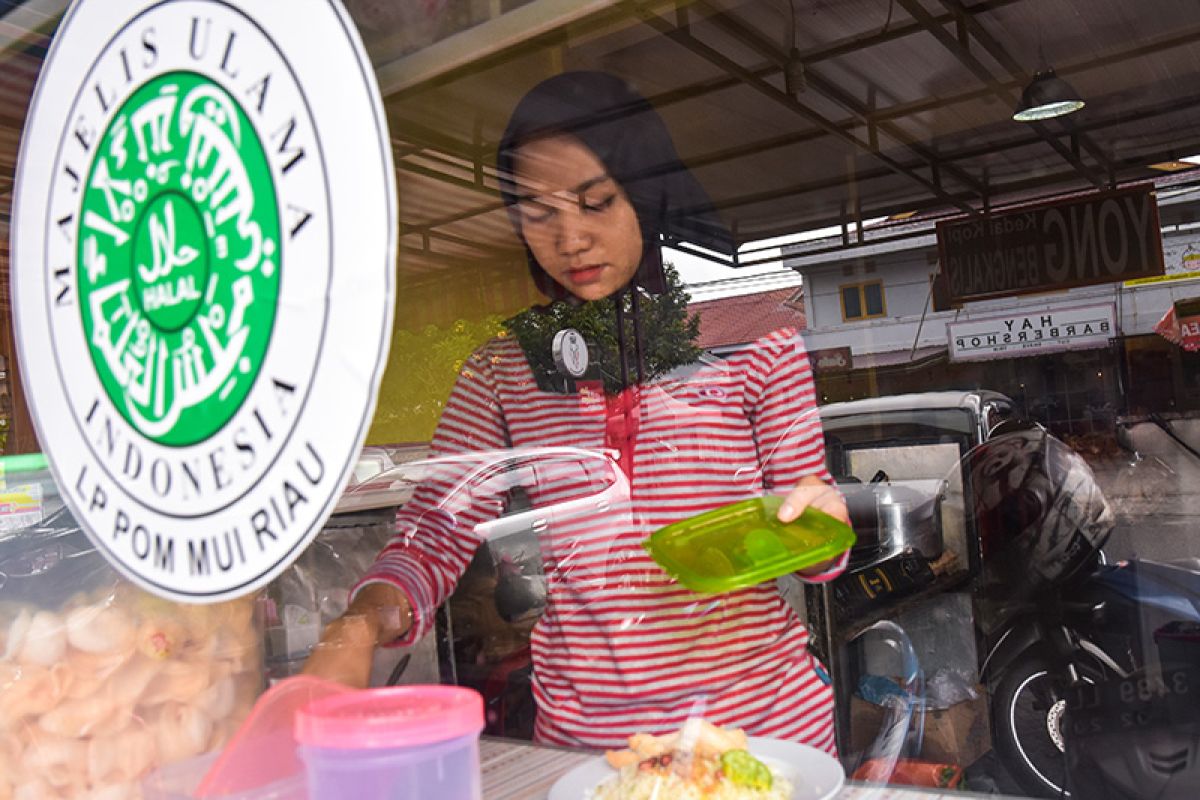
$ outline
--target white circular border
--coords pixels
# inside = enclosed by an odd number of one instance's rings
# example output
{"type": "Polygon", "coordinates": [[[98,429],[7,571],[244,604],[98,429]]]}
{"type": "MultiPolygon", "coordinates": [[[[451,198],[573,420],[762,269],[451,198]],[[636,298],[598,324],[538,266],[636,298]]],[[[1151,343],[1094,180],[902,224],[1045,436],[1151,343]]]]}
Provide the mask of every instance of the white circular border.
{"type": "MultiPolygon", "coordinates": [[[[215,602],[255,591],[284,570],[320,530],[349,477],[371,421],[390,339],[393,309],[397,206],[387,123],[375,78],[353,23],[337,0],[293,0],[287,3],[211,0],[77,0],[68,10],[56,34],[31,101],[19,159],[13,210],[11,276],[15,326],[24,382],[39,437],[66,502],[95,544],[126,577],[157,595],[187,602],[215,602]],[[55,159],[61,138],[71,135],[69,112],[81,81],[114,34],[147,9],[176,5],[184,15],[200,7],[230,7],[257,23],[287,61],[311,108],[330,202],[330,288],[327,296],[328,330],[293,437],[254,489],[223,509],[203,517],[184,518],[159,515],[134,503],[119,483],[102,476],[70,419],[71,405],[49,353],[50,321],[45,300],[55,286],[45,246],[51,183],[43,172],[55,159]],[[278,505],[283,480],[296,480],[295,459],[307,456],[310,443],[321,456],[325,469],[317,489],[301,485],[308,495],[293,520],[273,526],[272,535],[253,536],[251,515],[278,505]],[[205,542],[236,529],[246,560],[223,573],[189,574],[187,544],[205,542]],[[167,573],[133,554],[131,534],[112,536],[117,510],[162,543],[173,542],[174,571],[167,573]],[[103,508],[89,508],[96,486],[106,494],[103,508]],[[372,125],[346,123],[370,118],[372,125]]],[[[273,333],[270,349],[283,344],[273,333]]]]}
{"type": "MultiPolygon", "coordinates": [[[[296,376],[312,373],[324,345],[328,320],[328,288],[333,276],[330,256],[330,195],[321,144],[306,96],[299,86],[281,85],[281,77],[276,72],[270,92],[273,107],[280,104],[279,92],[296,92],[288,107],[305,112],[296,141],[312,138],[314,170],[302,162],[299,177],[284,176],[285,185],[306,184],[306,192],[295,190],[277,196],[281,213],[289,200],[303,200],[306,208],[315,210],[317,221],[308,223],[299,247],[283,240],[278,244],[289,268],[282,270],[278,303],[272,334],[255,386],[231,419],[207,440],[187,447],[171,447],[148,441],[110,406],[106,392],[92,366],[93,361],[75,304],[55,315],[52,291],[44,297],[50,319],[51,363],[57,363],[79,435],[109,479],[142,508],[173,518],[203,517],[222,510],[248,493],[275,463],[291,437],[299,417],[283,421],[269,411],[275,403],[268,379],[282,376],[298,382],[296,376]],[[207,475],[212,468],[204,462],[215,443],[225,444],[234,453],[240,429],[256,430],[259,424],[251,414],[266,409],[265,421],[275,441],[242,486],[233,483],[203,501],[189,497],[155,498],[151,486],[152,468],[146,467],[137,481],[107,465],[99,452],[111,426],[119,445],[135,440],[142,458],[151,463],[156,459],[198,465],[196,472],[207,475]],[[103,404],[98,417],[87,424],[80,422],[98,399],[103,404]],[[319,271],[323,283],[305,285],[300,274],[319,271]],[[74,365],[70,384],[63,373],[63,362],[74,365]]],[[[184,13],[209,7],[241,23],[241,37],[255,23],[225,3],[208,0],[178,0],[171,4],[158,3],[128,21],[101,50],[100,57],[115,67],[118,43],[137,45],[136,34],[155,25],[164,11],[180,17],[175,24],[185,29],[184,13]]],[[[54,203],[60,194],[70,196],[63,173],[67,165],[82,172],[84,164],[69,159],[64,151],[72,139],[61,140],[50,181],[50,213],[44,225],[47,262],[54,264],[73,263],[77,243],[66,243],[52,222],[67,206],[54,203]]],[[[90,117],[97,135],[102,137],[122,103],[144,83],[169,72],[196,71],[184,46],[159,51],[158,59],[169,59],[146,73],[145,80],[135,80],[104,117],[90,117]]],[[[94,101],[91,82],[82,85],[67,109],[67,119],[80,119],[84,97],[94,101]]],[[[283,70],[291,68],[268,35],[254,28],[283,70]]],[[[224,74],[204,75],[234,97],[240,94],[224,74]]],[[[271,130],[254,127],[270,161],[271,130]]],[[[173,483],[182,495],[186,482],[177,465],[173,483]]],[[[291,401],[303,405],[308,399],[307,386],[291,401]]],[[[96,77],[89,64],[88,81],[96,77]]],[[[209,48],[215,36],[209,31],[209,48]]],[[[121,460],[119,451],[112,462],[121,460]]]]}

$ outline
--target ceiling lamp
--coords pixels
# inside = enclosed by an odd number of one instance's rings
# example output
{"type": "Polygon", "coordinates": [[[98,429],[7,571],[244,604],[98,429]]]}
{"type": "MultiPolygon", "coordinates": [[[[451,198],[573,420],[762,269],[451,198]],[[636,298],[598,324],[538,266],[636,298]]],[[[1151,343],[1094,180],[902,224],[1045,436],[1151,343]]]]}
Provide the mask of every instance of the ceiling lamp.
{"type": "Polygon", "coordinates": [[[1196,168],[1197,164],[1183,159],[1154,163],[1148,165],[1149,168],[1165,172],[1177,172],[1196,168]]]}
{"type": "Polygon", "coordinates": [[[1034,122],[1066,115],[1075,112],[1084,107],[1085,102],[1067,82],[1057,76],[1052,68],[1048,68],[1044,71],[1038,72],[1023,92],[1019,103],[1013,115],[1014,120],[1024,122],[1034,122]]]}

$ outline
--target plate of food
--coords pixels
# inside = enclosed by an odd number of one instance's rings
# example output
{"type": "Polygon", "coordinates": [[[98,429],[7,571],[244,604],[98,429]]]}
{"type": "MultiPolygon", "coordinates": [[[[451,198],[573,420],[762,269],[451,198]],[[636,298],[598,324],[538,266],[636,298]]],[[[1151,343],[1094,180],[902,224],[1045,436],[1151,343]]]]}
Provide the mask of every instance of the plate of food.
{"type": "Polygon", "coordinates": [[[660,736],[640,733],[630,737],[628,750],[608,751],[605,756],[583,763],[561,777],[551,788],[548,800],[824,800],[834,797],[846,779],[839,761],[821,750],[805,745],[776,739],[746,736],[743,731],[724,729],[693,718],[676,733],[660,736]]]}

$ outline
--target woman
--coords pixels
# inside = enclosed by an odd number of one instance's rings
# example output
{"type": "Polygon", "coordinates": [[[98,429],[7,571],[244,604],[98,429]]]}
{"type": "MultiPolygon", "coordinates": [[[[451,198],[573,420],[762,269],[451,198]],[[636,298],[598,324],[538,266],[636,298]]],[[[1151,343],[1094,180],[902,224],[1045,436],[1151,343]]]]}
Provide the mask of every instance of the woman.
{"type": "MultiPolygon", "coordinates": [[[[810,505],[847,520],[842,496],[829,486],[808,361],[795,331],[779,330],[722,363],[697,366],[684,381],[658,375],[673,366],[669,351],[643,338],[641,319],[668,285],[659,254],[664,235],[718,247],[730,244],[699,185],[679,161],[665,127],[648,103],[619,79],[598,73],[566,73],[536,86],[517,106],[500,146],[498,162],[506,207],[527,250],[532,277],[551,299],[585,310],[602,303],[616,315],[617,364],[602,365],[603,381],[545,380],[543,343],[506,335],[484,345],[463,367],[432,442],[434,455],[550,445],[615,450],[630,491],[624,502],[553,525],[540,540],[550,602],[531,635],[538,741],[595,748],[621,746],[631,732],[672,730],[697,710],[713,722],[833,750],[832,695],[807,647],[807,633],[772,582],[719,596],[696,596],[669,579],[640,546],[656,528],[739,499],[774,491],[788,494],[779,518],[789,522],[810,505]]],[[[364,686],[374,645],[411,643],[431,629],[435,608],[446,599],[479,544],[474,526],[489,519],[483,507],[455,516],[434,513],[441,486],[424,485],[398,515],[396,536],[357,588],[347,615],[329,626],[306,671],[364,686]]],[[[829,580],[841,570],[845,560],[810,571],[809,580],[829,580]]]]}

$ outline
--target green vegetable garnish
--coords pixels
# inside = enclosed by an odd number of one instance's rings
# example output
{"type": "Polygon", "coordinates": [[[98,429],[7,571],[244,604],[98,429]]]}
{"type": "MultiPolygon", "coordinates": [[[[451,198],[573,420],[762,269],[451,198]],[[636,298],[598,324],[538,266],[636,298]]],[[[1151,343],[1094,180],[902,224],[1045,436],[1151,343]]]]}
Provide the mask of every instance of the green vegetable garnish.
{"type": "Polygon", "coordinates": [[[773,777],[768,767],[745,750],[729,750],[722,754],[720,761],[722,771],[734,784],[762,791],[769,790],[773,783],[773,777]]]}

